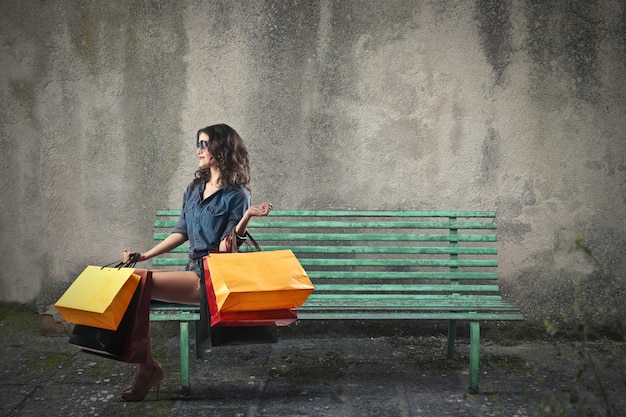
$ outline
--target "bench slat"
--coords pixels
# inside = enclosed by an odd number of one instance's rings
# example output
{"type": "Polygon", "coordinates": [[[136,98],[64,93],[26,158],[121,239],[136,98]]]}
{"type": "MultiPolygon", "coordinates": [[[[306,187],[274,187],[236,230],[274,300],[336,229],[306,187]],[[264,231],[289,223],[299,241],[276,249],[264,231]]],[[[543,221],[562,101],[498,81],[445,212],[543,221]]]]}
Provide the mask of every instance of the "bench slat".
{"type": "Polygon", "coordinates": [[[445,292],[449,293],[456,292],[466,293],[475,292],[499,292],[499,285],[490,285],[480,284],[470,285],[466,284],[458,286],[445,285],[413,284],[356,284],[352,285],[346,284],[317,284],[315,287],[315,293],[338,292],[359,292],[368,293],[373,292],[380,293],[384,292],[407,293],[422,293],[445,292]]]}
{"type": "MultiPolygon", "coordinates": [[[[263,245],[262,247],[264,251],[279,250],[291,250],[295,253],[300,254],[324,253],[325,254],[410,254],[417,255],[424,254],[447,255],[455,254],[458,255],[497,255],[497,248],[493,247],[460,247],[438,246],[344,246],[331,245],[323,246],[311,246],[279,245],[263,245]]],[[[250,251],[252,249],[242,245],[242,251],[250,251]]]]}
{"type": "MultiPolygon", "coordinates": [[[[253,233],[254,238],[258,241],[310,241],[314,242],[333,241],[356,241],[360,242],[364,241],[387,242],[393,241],[410,242],[496,242],[496,234],[399,234],[391,233],[379,234],[357,233],[263,233],[253,233]]],[[[159,235],[160,240],[164,239],[169,233],[160,234],[155,232],[155,236],[159,235]]]]}
{"type": "Polygon", "coordinates": [[[307,299],[307,301],[299,310],[305,311],[311,309],[316,310],[330,311],[334,310],[339,311],[368,311],[375,310],[393,312],[401,310],[405,311],[464,311],[468,312],[485,311],[492,312],[503,311],[518,312],[517,308],[501,300],[500,303],[492,302],[488,303],[483,301],[481,305],[472,304],[467,300],[455,303],[444,300],[416,299],[420,296],[412,296],[404,302],[399,298],[395,298],[390,302],[391,297],[384,299],[369,297],[367,298],[363,297],[351,299],[347,298],[338,298],[326,299],[330,296],[335,294],[324,294],[317,297],[307,299]]]}
{"type": "Polygon", "coordinates": [[[413,271],[409,272],[395,271],[307,271],[308,276],[312,279],[352,279],[356,280],[375,279],[385,280],[404,279],[444,280],[498,280],[498,275],[494,272],[462,272],[458,271],[454,272],[435,272],[413,271]]]}
{"type": "MultiPolygon", "coordinates": [[[[348,233],[335,234],[275,233],[253,233],[253,237],[258,241],[313,241],[317,242],[324,241],[383,241],[388,242],[393,241],[416,242],[496,242],[496,234],[390,234],[370,234],[348,233]]],[[[155,232],[153,236],[154,240],[163,240],[169,236],[171,232],[155,232]]]]}
{"type": "Polygon", "coordinates": [[[392,210],[273,210],[271,215],[278,216],[313,217],[451,217],[474,218],[495,217],[495,212],[491,211],[472,211],[424,210],[408,210],[404,211],[392,210]]]}
{"type": "MultiPolygon", "coordinates": [[[[459,229],[492,230],[497,229],[497,224],[493,222],[425,222],[421,221],[399,222],[343,221],[308,221],[294,220],[290,221],[286,220],[257,220],[254,220],[253,228],[260,228],[274,229],[287,228],[320,229],[328,229],[332,228],[339,229],[459,229]]],[[[177,220],[157,220],[154,224],[154,228],[163,228],[172,229],[176,224],[177,220]]]]}
{"type": "Polygon", "coordinates": [[[314,291],[307,299],[304,305],[311,305],[308,303],[315,303],[321,300],[328,302],[329,300],[353,303],[362,302],[365,307],[369,306],[370,301],[374,305],[379,305],[382,301],[391,307],[399,305],[410,306],[417,308],[423,307],[425,303],[443,303],[447,305],[473,305],[477,308],[482,308],[487,305],[502,305],[513,306],[498,295],[482,295],[466,294],[462,295],[452,294],[394,294],[382,293],[361,295],[359,294],[350,294],[318,293],[314,291]]]}
{"type": "MultiPolygon", "coordinates": [[[[464,317],[460,316],[464,320],[473,320],[473,317],[467,317],[473,313],[488,313],[495,317],[500,314],[518,314],[518,319],[521,315],[518,309],[510,307],[476,309],[468,311],[467,307],[461,306],[427,306],[415,308],[408,306],[396,306],[392,309],[386,308],[382,306],[369,306],[367,309],[362,306],[357,306],[325,304],[313,304],[309,306],[304,306],[298,309],[298,317],[303,318],[300,313],[315,312],[331,314],[338,313],[358,313],[363,314],[372,313],[376,313],[381,317],[388,315],[392,318],[395,314],[402,313],[413,313],[417,314],[424,313],[465,313],[464,317]]],[[[500,321],[505,319],[496,319],[500,321]]]]}
{"type": "Polygon", "coordinates": [[[150,310],[156,312],[162,312],[160,311],[169,312],[198,313],[200,312],[200,307],[199,305],[167,303],[163,302],[153,302],[150,307],[150,310]]]}
{"type": "MultiPolygon", "coordinates": [[[[424,254],[447,255],[497,255],[497,248],[493,247],[465,247],[433,246],[429,247],[409,246],[351,246],[347,245],[341,246],[334,245],[324,246],[270,245],[263,244],[262,249],[267,251],[276,250],[285,250],[289,249],[296,253],[302,254],[307,253],[342,254],[413,254],[417,255],[424,254]]],[[[188,253],[189,245],[182,245],[170,251],[170,253],[188,253]]],[[[241,251],[249,251],[253,249],[246,246],[242,246],[241,251]]]]}
{"type": "Polygon", "coordinates": [[[396,221],[392,222],[388,221],[318,221],[311,221],[295,220],[291,221],[283,220],[276,220],[254,219],[253,228],[283,228],[326,229],[330,228],[341,229],[490,229],[492,230],[498,228],[495,222],[448,222],[396,221]]]}
{"type": "Polygon", "coordinates": [[[424,259],[326,259],[298,258],[303,267],[311,266],[334,267],[354,267],[358,266],[369,267],[497,267],[497,260],[476,260],[424,259]]]}
{"type": "Polygon", "coordinates": [[[523,320],[523,315],[518,312],[503,312],[493,313],[483,312],[479,313],[451,312],[363,312],[337,311],[328,311],[298,310],[298,318],[302,320],[310,319],[315,320],[410,320],[414,319],[425,320],[473,320],[496,321],[523,320]]]}
{"type": "Polygon", "coordinates": [[[168,258],[161,257],[157,258],[152,258],[152,265],[155,267],[183,267],[187,265],[189,261],[187,257],[175,258],[168,258]]]}
{"type": "MultiPolygon", "coordinates": [[[[439,210],[409,210],[405,211],[385,210],[273,210],[270,216],[303,217],[401,217],[442,217],[479,218],[495,218],[495,212],[491,211],[459,211],[439,210]]],[[[180,216],[181,210],[157,210],[157,216],[180,216]]]]}
{"type": "MultiPolygon", "coordinates": [[[[416,271],[412,272],[390,271],[307,271],[308,276],[312,279],[379,279],[383,280],[390,279],[422,279],[445,280],[453,279],[464,280],[498,280],[498,273],[480,272],[432,272],[416,271]]],[[[165,258],[161,257],[152,259],[153,266],[158,267],[182,267],[186,266],[188,262],[187,258],[165,258]]]]}
{"type": "MultiPolygon", "coordinates": [[[[314,233],[254,233],[253,236],[257,241],[318,241],[402,241],[409,242],[413,241],[446,242],[496,242],[496,234],[391,234],[376,234],[344,233],[332,234],[326,233],[322,234],[314,233]]],[[[169,236],[170,232],[154,232],[154,240],[163,240],[169,236]]]]}
{"type": "Polygon", "coordinates": [[[182,313],[184,312],[179,313],[157,312],[156,313],[150,312],[150,320],[153,321],[195,321],[200,320],[200,313],[182,313]]]}

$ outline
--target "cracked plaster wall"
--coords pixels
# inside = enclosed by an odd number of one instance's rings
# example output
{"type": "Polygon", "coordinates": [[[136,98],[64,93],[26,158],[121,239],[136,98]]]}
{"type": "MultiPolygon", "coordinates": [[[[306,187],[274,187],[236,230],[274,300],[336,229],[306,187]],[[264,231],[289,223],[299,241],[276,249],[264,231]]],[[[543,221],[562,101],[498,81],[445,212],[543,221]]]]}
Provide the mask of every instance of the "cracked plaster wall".
{"type": "Polygon", "coordinates": [[[0,2],[0,97],[1,190],[0,298],[4,300],[51,302],[86,264],[112,261],[123,247],[149,248],[154,210],[177,206],[195,168],[194,135],[198,128],[221,121],[233,125],[247,141],[253,160],[253,201],[270,200],[279,208],[444,209],[497,210],[500,229],[500,282],[507,298],[521,306],[531,321],[557,316],[566,303],[571,279],[590,272],[590,265],[568,251],[574,236],[581,235],[624,283],[626,231],[626,8],[622,1],[356,1],[121,1],[93,2],[6,0],[0,2]]]}

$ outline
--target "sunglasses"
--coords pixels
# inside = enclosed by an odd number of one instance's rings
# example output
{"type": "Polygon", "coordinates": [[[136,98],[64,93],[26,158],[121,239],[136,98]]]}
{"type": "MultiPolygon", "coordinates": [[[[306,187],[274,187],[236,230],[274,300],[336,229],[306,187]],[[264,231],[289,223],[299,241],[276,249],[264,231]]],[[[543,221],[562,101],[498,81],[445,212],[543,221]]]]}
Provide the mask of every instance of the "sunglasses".
{"type": "Polygon", "coordinates": [[[196,145],[197,149],[199,149],[203,150],[208,149],[209,144],[208,141],[203,140],[199,140],[196,145]]]}

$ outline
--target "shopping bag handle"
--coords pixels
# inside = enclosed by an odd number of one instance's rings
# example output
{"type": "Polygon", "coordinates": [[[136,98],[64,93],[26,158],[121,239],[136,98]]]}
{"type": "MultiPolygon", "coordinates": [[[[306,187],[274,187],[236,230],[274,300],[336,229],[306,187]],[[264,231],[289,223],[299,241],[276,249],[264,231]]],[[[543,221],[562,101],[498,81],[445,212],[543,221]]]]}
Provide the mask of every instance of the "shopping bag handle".
{"type": "MultiPolygon", "coordinates": [[[[235,253],[239,252],[238,240],[242,240],[242,238],[237,235],[234,228],[230,232],[231,238],[231,253],[235,253]]],[[[256,241],[248,231],[246,230],[243,240],[242,244],[246,243],[248,246],[252,246],[249,244],[252,243],[257,252],[262,250],[256,241]],[[248,241],[251,243],[247,243],[248,241]]]]}
{"type": "Polygon", "coordinates": [[[139,259],[141,255],[140,253],[131,253],[129,259],[127,262],[119,261],[114,261],[108,264],[104,265],[101,269],[103,269],[106,267],[111,267],[120,269],[123,268],[134,268],[139,259]]]}

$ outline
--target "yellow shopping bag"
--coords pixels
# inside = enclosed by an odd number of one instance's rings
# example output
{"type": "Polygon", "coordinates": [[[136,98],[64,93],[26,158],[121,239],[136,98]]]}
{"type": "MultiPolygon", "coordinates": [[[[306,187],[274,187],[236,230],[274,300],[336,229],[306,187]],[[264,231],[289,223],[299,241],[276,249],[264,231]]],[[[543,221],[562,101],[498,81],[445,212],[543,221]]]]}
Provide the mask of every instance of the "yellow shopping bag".
{"type": "Polygon", "coordinates": [[[220,312],[252,311],[280,310],[300,307],[315,288],[305,271],[291,250],[273,251],[210,254],[205,259],[205,279],[210,279],[213,289],[217,306],[220,312]]]}
{"type": "Polygon", "coordinates": [[[116,330],[130,303],[140,280],[140,276],[134,273],[134,268],[105,268],[98,266],[87,266],[55,304],[56,308],[66,321],[72,323],[112,330],[116,330]]]}

